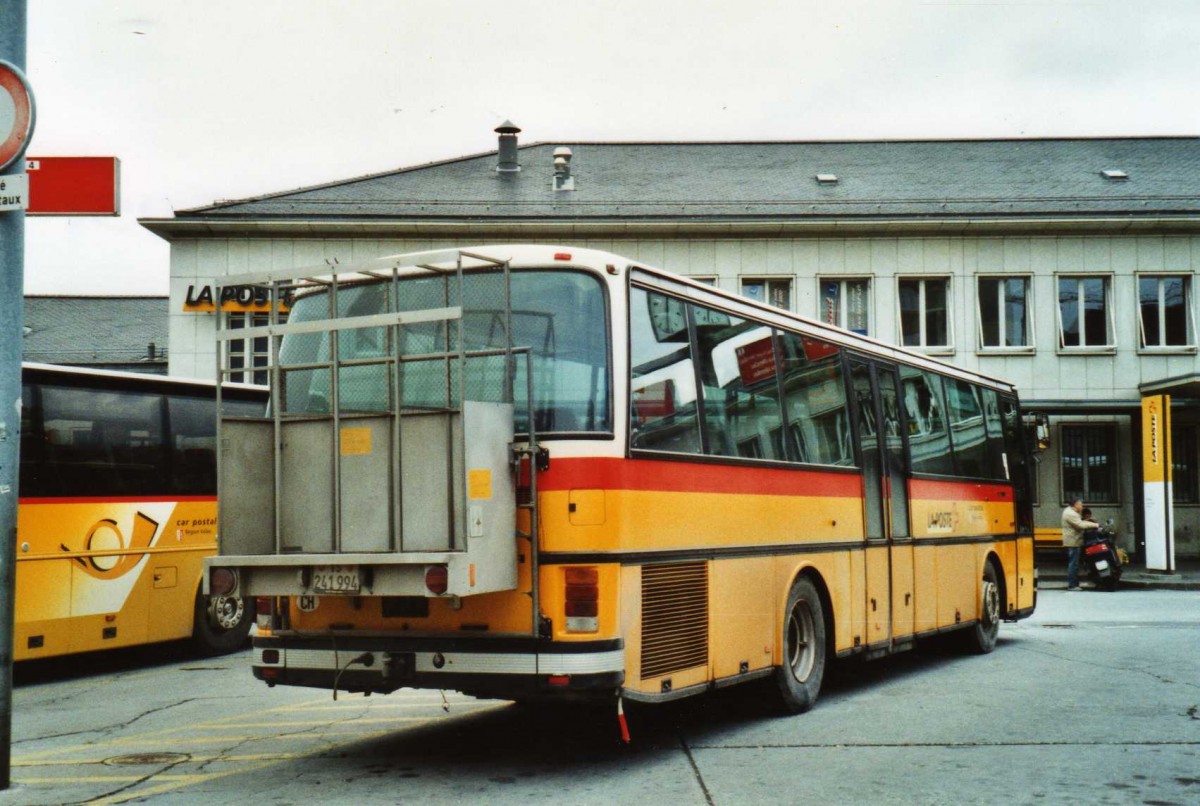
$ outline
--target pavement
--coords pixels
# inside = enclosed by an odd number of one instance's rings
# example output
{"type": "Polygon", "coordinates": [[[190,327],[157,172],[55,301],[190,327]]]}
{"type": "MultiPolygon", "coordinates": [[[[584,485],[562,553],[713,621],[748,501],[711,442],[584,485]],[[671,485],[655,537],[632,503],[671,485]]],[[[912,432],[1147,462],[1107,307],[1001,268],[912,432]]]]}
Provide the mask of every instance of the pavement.
{"type": "MultiPolygon", "coordinates": [[[[1147,569],[1144,564],[1132,562],[1124,566],[1118,587],[1134,589],[1200,590],[1200,558],[1176,559],[1174,572],[1169,572],[1147,569]]],[[[1036,555],[1038,574],[1038,587],[1043,590],[1066,589],[1067,550],[1039,549],[1036,555]]],[[[1081,568],[1081,586],[1086,590],[1091,586],[1081,568]]]]}

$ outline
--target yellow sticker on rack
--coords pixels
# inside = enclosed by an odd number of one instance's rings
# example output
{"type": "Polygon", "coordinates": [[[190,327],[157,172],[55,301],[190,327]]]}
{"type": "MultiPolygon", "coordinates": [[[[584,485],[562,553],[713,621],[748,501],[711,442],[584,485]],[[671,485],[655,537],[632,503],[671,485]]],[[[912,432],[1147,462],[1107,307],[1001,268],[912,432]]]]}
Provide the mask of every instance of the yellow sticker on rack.
{"type": "Polygon", "coordinates": [[[468,470],[468,495],[471,500],[486,500],[492,498],[491,474],[490,470],[484,469],[468,470]]]}
{"type": "Polygon", "coordinates": [[[371,429],[363,427],[347,427],[341,429],[341,455],[346,456],[371,454],[372,448],[371,429]]]}

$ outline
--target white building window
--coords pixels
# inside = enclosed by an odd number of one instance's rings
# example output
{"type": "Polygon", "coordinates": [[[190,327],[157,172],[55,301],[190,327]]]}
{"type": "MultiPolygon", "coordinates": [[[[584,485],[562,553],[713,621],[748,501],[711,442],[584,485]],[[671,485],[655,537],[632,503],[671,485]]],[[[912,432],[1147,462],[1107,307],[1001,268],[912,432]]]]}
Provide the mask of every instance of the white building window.
{"type": "Polygon", "coordinates": [[[1191,277],[1183,275],[1167,275],[1163,276],[1138,276],[1139,327],[1142,348],[1173,348],[1194,346],[1195,342],[1191,298],[1191,277]]]}
{"type": "Polygon", "coordinates": [[[948,349],[952,347],[952,331],[949,313],[949,278],[931,279],[900,279],[898,285],[898,315],[901,344],[905,346],[948,349]]]}
{"type": "Polygon", "coordinates": [[[791,279],[745,278],[741,279],[741,294],[747,298],[785,309],[791,310],[791,297],[792,283],[791,279]]]}
{"type": "Polygon", "coordinates": [[[869,335],[870,287],[870,279],[837,279],[823,278],[818,281],[819,293],[819,305],[818,316],[821,321],[863,335],[869,335]]]}
{"type": "MultiPolygon", "coordinates": [[[[267,367],[269,363],[269,337],[260,336],[249,339],[234,339],[229,341],[226,356],[226,368],[233,371],[228,376],[228,381],[264,385],[269,383],[267,367]]],[[[235,330],[250,327],[258,327],[270,324],[270,313],[250,313],[232,312],[227,314],[227,328],[235,330]]]]}
{"type": "Polygon", "coordinates": [[[1108,276],[1059,276],[1058,281],[1058,307],[1059,345],[1065,349],[1112,349],[1115,345],[1114,326],[1111,301],[1111,282],[1108,276]]]}
{"type": "Polygon", "coordinates": [[[689,276],[689,279],[702,284],[715,287],[717,284],[717,276],[689,276]]]}
{"type": "Polygon", "coordinates": [[[977,304],[980,348],[987,350],[1009,350],[1033,347],[1034,342],[1030,298],[1030,278],[1026,276],[1007,276],[1003,277],[978,277],[977,304]]]}

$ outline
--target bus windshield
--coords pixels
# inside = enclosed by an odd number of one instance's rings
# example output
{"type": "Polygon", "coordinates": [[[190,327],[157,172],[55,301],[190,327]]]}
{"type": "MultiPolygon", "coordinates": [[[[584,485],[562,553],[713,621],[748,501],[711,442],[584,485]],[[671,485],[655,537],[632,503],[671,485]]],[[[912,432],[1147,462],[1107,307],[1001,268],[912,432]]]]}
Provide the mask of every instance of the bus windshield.
{"type": "MultiPolygon", "coordinates": [[[[417,410],[458,405],[458,367],[443,357],[418,358],[458,349],[458,331],[463,331],[467,351],[505,348],[506,317],[502,274],[466,274],[460,303],[457,278],[439,276],[409,277],[397,283],[398,294],[388,281],[342,287],[337,293],[337,318],[463,305],[462,321],[432,322],[401,326],[397,340],[388,327],[375,327],[341,330],[338,337],[338,408],[343,412],[391,412],[395,385],[386,359],[399,353],[404,360],[399,382],[402,409],[417,410]]],[[[512,346],[529,348],[532,358],[516,357],[513,383],[517,431],[527,431],[526,372],[532,362],[535,427],[540,433],[611,433],[609,348],[605,296],[598,278],[579,272],[524,271],[511,273],[512,346]]],[[[331,411],[331,369],[318,365],[331,363],[331,334],[326,332],[286,336],[280,353],[285,414],[325,413],[331,411]]],[[[502,402],[505,392],[503,355],[468,358],[466,399],[502,402]]],[[[292,323],[331,318],[334,314],[327,291],[297,298],[288,319],[292,323]]]]}

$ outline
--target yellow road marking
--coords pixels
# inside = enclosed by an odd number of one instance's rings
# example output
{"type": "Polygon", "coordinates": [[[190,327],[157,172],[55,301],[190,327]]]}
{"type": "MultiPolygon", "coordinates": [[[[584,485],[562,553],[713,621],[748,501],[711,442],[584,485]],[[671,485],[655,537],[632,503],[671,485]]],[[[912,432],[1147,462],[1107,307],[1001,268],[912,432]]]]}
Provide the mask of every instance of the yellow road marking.
{"type": "MultiPolygon", "coordinates": [[[[50,784],[49,785],[72,783],[76,784],[83,783],[117,783],[134,782],[144,779],[146,775],[128,775],[126,776],[93,776],[42,778],[20,778],[15,782],[22,785],[50,784]]],[[[199,776],[192,774],[174,775],[170,774],[154,775],[155,780],[173,781],[191,781],[199,776]]]]}
{"type": "MultiPolygon", "coordinates": [[[[233,726],[202,724],[194,726],[191,730],[204,730],[202,731],[225,729],[230,727],[243,728],[281,728],[341,724],[342,721],[336,720],[323,719],[321,720],[287,721],[267,722],[246,722],[233,726]]],[[[448,718],[452,714],[443,714],[433,717],[409,716],[396,716],[373,718],[359,718],[344,721],[357,725],[398,723],[424,720],[441,717],[448,718]]]]}
{"type": "MultiPolygon", "coordinates": [[[[310,751],[284,752],[245,754],[233,756],[201,755],[192,755],[185,761],[174,763],[201,764],[220,762],[236,762],[270,760],[277,760],[282,761],[308,755],[310,751]]],[[[24,767],[28,768],[43,767],[95,766],[106,765],[107,759],[66,759],[51,762],[13,763],[12,767],[24,767]]],[[[352,735],[347,732],[343,735],[352,735]]],[[[145,776],[134,776],[138,778],[145,776]]]]}
{"type": "MultiPolygon", "coordinates": [[[[151,778],[157,785],[144,788],[140,787],[106,798],[89,802],[103,806],[156,796],[197,783],[204,783],[237,774],[248,774],[267,767],[328,752],[333,749],[370,741],[397,732],[391,727],[373,731],[351,730],[320,730],[320,726],[332,726],[344,721],[354,727],[369,724],[414,728],[445,720],[456,710],[477,712],[483,709],[502,707],[507,703],[452,703],[452,713],[429,716],[396,716],[347,720],[290,721],[246,723],[242,714],[196,726],[176,727],[113,740],[101,745],[78,745],[16,759],[12,766],[27,768],[63,768],[73,765],[100,765],[105,759],[70,759],[60,757],[73,751],[91,751],[150,744],[158,746],[168,742],[172,747],[225,742],[272,742],[309,739],[323,740],[320,746],[304,752],[245,754],[227,757],[206,755],[173,762],[172,767],[184,764],[231,764],[231,768],[203,774],[162,773],[151,778]],[[277,728],[310,728],[304,732],[283,735],[265,734],[198,737],[177,735],[184,731],[234,729],[248,727],[277,728]],[[333,737],[346,737],[346,741],[327,743],[333,737]]],[[[97,783],[127,783],[139,780],[145,776],[96,775],[76,777],[18,779],[18,783],[30,786],[97,783]]],[[[304,710],[302,704],[258,710],[259,715],[304,710]]],[[[325,699],[311,701],[312,710],[338,710],[340,706],[327,706],[325,699]]],[[[396,703],[389,707],[420,707],[417,703],[408,704],[396,703]]],[[[439,697],[422,705],[441,706],[439,697]]]]}
{"type": "MultiPolygon", "coordinates": [[[[63,747],[32,754],[31,758],[48,757],[80,750],[93,749],[97,746],[93,743],[63,747]]],[[[248,715],[260,714],[264,715],[275,712],[280,706],[272,708],[265,708],[243,714],[236,714],[206,723],[212,725],[234,723],[248,715]]],[[[148,739],[159,737],[169,737],[182,730],[193,730],[194,726],[165,728],[140,734],[143,738],[148,739]]],[[[327,702],[325,698],[308,701],[314,704],[327,702]]],[[[127,736],[125,740],[112,740],[113,744],[133,738],[127,736]]],[[[103,729],[97,729],[98,733],[103,729]]]]}
{"type": "MultiPolygon", "coordinates": [[[[373,710],[394,709],[441,708],[442,704],[440,700],[414,703],[383,703],[367,706],[373,710]]],[[[280,712],[292,712],[301,710],[310,711],[347,711],[365,706],[348,704],[344,705],[340,704],[334,705],[313,706],[302,708],[281,708],[276,710],[280,712]]],[[[460,702],[448,701],[451,712],[457,709],[473,709],[493,707],[507,702],[460,702]]]]}
{"type": "MultiPolygon", "coordinates": [[[[338,731],[309,731],[285,734],[223,735],[203,737],[172,738],[170,743],[173,748],[195,745],[247,742],[251,741],[276,742],[295,740],[321,740],[331,737],[352,736],[363,736],[362,731],[348,730],[338,731]]],[[[111,740],[98,748],[77,747],[76,750],[113,748],[124,748],[150,746],[159,747],[162,743],[161,737],[146,738],[131,737],[111,740]]],[[[72,763],[86,763],[80,760],[73,761],[34,757],[21,758],[13,762],[11,766],[48,766],[72,763]]],[[[414,727],[435,719],[419,720],[413,719],[404,727],[414,727]]],[[[101,763],[111,756],[106,756],[102,759],[96,759],[87,763],[101,763]]]]}

